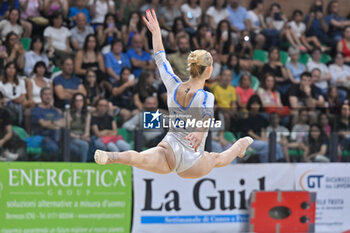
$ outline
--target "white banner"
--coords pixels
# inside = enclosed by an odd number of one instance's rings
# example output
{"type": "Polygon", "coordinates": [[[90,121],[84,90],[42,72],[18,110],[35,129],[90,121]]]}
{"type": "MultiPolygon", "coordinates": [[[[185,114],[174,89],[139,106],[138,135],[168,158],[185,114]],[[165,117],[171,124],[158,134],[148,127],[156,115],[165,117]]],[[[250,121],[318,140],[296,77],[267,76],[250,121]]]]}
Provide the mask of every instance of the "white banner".
{"type": "Polygon", "coordinates": [[[339,163],[317,164],[307,163],[309,164],[297,164],[295,169],[296,179],[295,178],[296,186],[296,190],[304,190],[317,193],[316,212],[316,221],[315,232],[336,232],[350,230],[350,164],[339,163]]]}
{"type": "Polygon", "coordinates": [[[294,168],[292,164],[256,164],[252,165],[247,164],[243,165],[232,165],[222,168],[215,169],[208,175],[199,179],[184,179],[174,174],[164,175],[160,175],[133,168],[134,190],[133,233],[142,233],[146,232],[153,233],[177,233],[202,232],[200,233],[213,232],[241,232],[248,231],[249,216],[248,209],[249,206],[248,201],[251,191],[256,190],[293,190],[294,186],[294,168]]]}

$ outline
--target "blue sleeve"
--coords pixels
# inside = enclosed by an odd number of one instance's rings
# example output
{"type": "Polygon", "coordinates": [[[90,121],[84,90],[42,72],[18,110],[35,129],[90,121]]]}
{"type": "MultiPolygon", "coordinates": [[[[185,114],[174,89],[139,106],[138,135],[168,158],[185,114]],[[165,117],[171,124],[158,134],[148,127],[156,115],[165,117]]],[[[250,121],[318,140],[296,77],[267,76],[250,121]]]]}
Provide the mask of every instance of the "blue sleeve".
{"type": "Polygon", "coordinates": [[[19,0],[15,0],[14,7],[14,8],[19,9],[20,7],[20,5],[19,0]]]}
{"type": "Polygon", "coordinates": [[[131,68],[132,67],[131,64],[129,56],[126,54],[124,54],[123,59],[124,60],[123,63],[124,63],[126,67],[130,67],[131,68]]]}
{"type": "Polygon", "coordinates": [[[71,18],[77,14],[77,11],[75,7],[72,7],[69,9],[68,18],[71,18]]]}
{"type": "Polygon", "coordinates": [[[62,81],[59,75],[58,77],[56,77],[53,81],[53,85],[54,87],[60,85],[62,85],[63,87],[62,81]]]}
{"type": "Polygon", "coordinates": [[[108,54],[105,54],[105,67],[108,68],[112,68],[112,60],[110,59],[112,59],[110,55],[110,53],[106,53],[108,54]]]}
{"type": "Polygon", "coordinates": [[[60,114],[56,109],[54,115],[54,120],[57,120],[63,118],[62,114],[60,114]]]}

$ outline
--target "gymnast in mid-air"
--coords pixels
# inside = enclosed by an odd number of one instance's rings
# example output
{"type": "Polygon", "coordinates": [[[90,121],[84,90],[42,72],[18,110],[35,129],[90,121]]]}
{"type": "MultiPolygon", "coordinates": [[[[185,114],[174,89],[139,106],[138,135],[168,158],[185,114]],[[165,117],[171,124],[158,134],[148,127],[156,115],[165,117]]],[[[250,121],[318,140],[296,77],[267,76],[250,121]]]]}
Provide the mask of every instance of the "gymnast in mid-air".
{"type": "MultiPolygon", "coordinates": [[[[204,149],[206,139],[208,132],[208,128],[193,130],[177,127],[171,127],[165,137],[157,146],[141,152],[132,151],[118,152],[108,152],[100,150],[96,150],[94,157],[97,164],[111,164],[115,163],[129,165],[145,170],[161,174],[167,174],[171,172],[176,172],[181,178],[198,178],[207,175],[213,168],[226,166],[237,157],[243,157],[248,147],[254,140],[250,137],[245,137],[238,140],[227,150],[221,153],[206,152],[204,149]]],[[[161,36],[161,32],[157,18],[154,10],[146,10],[146,17],[143,15],[143,21],[152,34],[152,39],[154,54],[154,58],[162,80],[167,90],[167,103],[172,113],[183,115],[189,114],[198,121],[204,121],[213,119],[214,98],[213,94],[203,90],[205,81],[210,78],[213,68],[213,60],[211,54],[204,50],[196,50],[190,53],[188,57],[188,68],[190,73],[190,77],[188,81],[182,82],[174,73],[172,68],[166,58],[161,36]]]]}

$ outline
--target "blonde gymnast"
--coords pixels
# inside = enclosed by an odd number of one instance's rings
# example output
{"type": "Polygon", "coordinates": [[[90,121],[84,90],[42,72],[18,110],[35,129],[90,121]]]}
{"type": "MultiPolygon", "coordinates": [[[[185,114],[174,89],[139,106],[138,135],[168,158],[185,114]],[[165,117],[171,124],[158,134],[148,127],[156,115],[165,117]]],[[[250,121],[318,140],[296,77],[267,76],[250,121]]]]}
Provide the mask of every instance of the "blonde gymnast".
{"type": "MultiPolygon", "coordinates": [[[[245,137],[240,139],[233,144],[231,148],[221,153],[211,153],[204,151],[204,147],[208,129],[200,130],[196,130],[202,132],[189,132],[182,128],[171,128],[162,141],[155,147],[139,153],[135,151],[115,152],[108,152],[100,150],[96,150],[95,155],[95,160],[99,165],[116,163],[134,166],[134,167],[161,174],[167,174],[171,172],[176,172],[181,178],[199,178],[209,173],[213,168],[226,166],[234,159],[238,156],[243,157],[247,148],[254,140],[250,137],[245,137]]],[[[191,52],[188,58],[190,78],[187,82],[182,82],[174,73],[169,63],[166,58],[162,41],[160,29],[154,9],[146,11],[146,17],[143,17],[144,22],[152,34],[152,40],[155,60],[162,80],[166,86],[168,98],[167,102],[172,111],[183,115],[188,114],[192,115],[195,119],[205,121],[213,116],[214,97],[212,93],[207,92],[203,90],[204,85],[206,80],[210,78],[213,69],[212,65],[213,61],[210,53],[204,50],[198,50],[191,52]]]]}

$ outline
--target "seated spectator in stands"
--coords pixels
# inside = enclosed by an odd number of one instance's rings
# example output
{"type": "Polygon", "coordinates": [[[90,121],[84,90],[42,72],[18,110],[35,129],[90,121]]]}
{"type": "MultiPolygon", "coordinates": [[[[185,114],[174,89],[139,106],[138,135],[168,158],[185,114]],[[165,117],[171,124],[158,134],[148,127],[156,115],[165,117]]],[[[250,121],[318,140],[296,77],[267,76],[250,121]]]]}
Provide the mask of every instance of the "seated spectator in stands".
{"type": "Polygon", "coordinates": [[[350,26],[350,21],[346,20],[345,19],[345,18],[339,15],[339,1],[337,0],[333,0],[328,3],[327,10],[326,21],[329,22],[329,28],[328,33],[330,37],[332,40],[332,45],[336,45],[336,43],[342,39],[342,32],[345,27],[350,26]]]}
{"type": "Polygon", "coordinates": [[[262,73],[264,74],[266,73],[270,73],[275,76],[275,78],[277,86],[278,91],[281,93],[283,99],[286,94],[287,94],[288,90],[291,85],[291,78],[289,74],[287,69],[285,68],[280,60],[280,52],[278,48],[276,47],[271,47],[269,50],[268,57],[268,61],[269,62],[264,65],[262,73]]]}
{"type": "Polygon", "coordinates": [[[135,77],[139,78],[140,75],[143,69],[149,69],[154,70],[155,68],[155,64],[152,58],[151,54],[143,50],[144,38],[143,36],[139,34],[135,34],[132,39],[132,48],[130,48],[127,52],[128,57],[130,58],[131,64],[133,68],[133,72],[135,76],[135,77]]]}
{"type": "Polygon", "coordinates": [[[229,16],[227,8],[227,1],[225,0],[214,0],[211,6],[207,9],[206,14],[208,20],[209,26],[212,32],[215,32],[220,21],[224,20],[228,20],[228,16],[229,16]]]}
{"type": "Polygon", "coordinates": [[[159,12],[159,23],[161,28],[169,32],[172,31],[172,27],[174,22],[177,17],[181,17],[181,13],[180,9],[176,6],[176,0],[168,0],[163,4],[161,5],[164,5],[160,7],[159,12]]]}
{"type": "Polygon", "coordinates": [[[50,26],[45,29],[44,32],[44,37],[46,42],[49,46],[50,50],[55,52],[54,53],[53,60],[56,66],[58,65],[61,59],[71,53],[70,40],[71,33],[68,28],[67,28],[62,25],[63,21],[63,17],[61,13],[60,12],[56,12],[51,16],[50,25],[50,26]]]}
{"type": "Polygon", "coordinates": [[[41,103],[37,105],[33,108],[31,113],[32,119],[32,129],[34,134],[39,136],[43,136],[44,138],[41,144],[45,156],[44,160],[58,160],[60,148],[59,144],[61,139],[61,128],[65,127],[65,121],[62,115],[60,110],[57,109],[52,105],[53,101],[53,93],[50,87],[46,87],[41,89],[41,94],[40,92],[41,99],[41,103]]]}
{"type": "Polygon", "coordinates": [[[270,108],[282,108],[283,106],[281,100],[280,94],[277,90],[276,83],[274,76],[268,73],[266,74],[265,74],[260,86],[257,91],[257,95],[259,96],[263,106],[265,109],[270,108]]]}
{"type": "Polygon", "coordinates": [[[190,52],[190,46],[189,37],[184,35],[181,36],[180,36],[176,39],[177,47],[177,52],[168,56],[169,63],[170,63],[173,69],[175,74],[183,81],[187,81],[189,78],[189,72],[187,69],[188,64],[187,62],[187,58],[190,52]]]}
{"type": "Polygon", "coordinates": [[[314,68],[311,72],[311,85],[313,85],[315,87],[316,93],[321,95],[322,93],[321,89],[315,85],[314,84],[318,82],[321,78],[321,70],[318,68],[314,68]]]}
{"type": "Polygon", "coordinates": [[[26,79],[26,85],[28,104],[29,102],[30,107],[34,107],[36,104],[40,104],[41,102],[41,98],[40,93],[42,88],[48,87],[52,89],[52,84],[51,80],[45,77],[45,76],[47,69],[45,63],[42,61],[40,61],[35,64],[33,71],[33,76],[30,78],[26,79]]]}
{"type": "Polygon", "coordinates": [[[62,12],[63,16],[67,16],[68,14],[69,8],[69,4],[68,0],[44,0],[44,16],[45,16],[49,17],[53,15],[57,12],[62,12]]]}
{"type": "Polygon", "coordinates": [[[5,102],[15,115],[13,118],[15,118],[19,121],[17,123],[21,124],[23,121],[23,110],[27,105],[28,103],[26,99],[26,92],[25,81],[19,78],[16,65],[12,62],[10,62],[5,65],[3,78],[0,82],[0,92],[3,94],[5,102]]]}
{"type": "Polygon", "coordinates": [[[320,49],[317,48],[312,51],[312,55],[311,58],[307,64],[307,68],[309,72],[316,68],[320,69],[321,73],[321,77],[320,78],[315,84],[319,89],[320,87],[322,95],[324,95],[327,93],[328,89],[328,80],[329,82],[332,78],[331,73],[330,75],[328,67],[324,64],[320,62],[322,53],[320,49]]]}
{"type": "Polygon", "coordinates": [[[180,9],[182,13],[182,16],[184,20],[186,25],[186,29],[189,33],[193,35],[197,29],[198,25],[200,24],[202,20],[201,15],[202,17],[202,10],[199,4],[199,1],[195,0],[187,0],[187,2],[181,5],[180,9]]]}
{"type": "Polygon", "coordinates": [[[305,148],[303,157],[305,162],[330,162],[330,160],[327,156],[328,140],[327,136],[325,135],[320,126],[316,124],[312,124],[310,127],[309,135],[306,142],[305,143],[305,148]]]}
{"type": "Polygon", "coordinates": [[[341,146],[341,150],[350,150],[350,106],[348,103],[344,103],[341,108],[341,113],[336,122],[335,123],[335,131],[338,132],[340,145],[341,146]]]}
{"type": "Polygon", "coordinates": [[[325,109],[328,114],[335,116],[339,115],[340,113],[341,106],[344,101],[340,99],[338,87],[333,86],[329,88],[327,96],[325,98],[325,105],[326,109],[325,109]]]}
{"type": "Polygon", "coordinates": [[[14,62],[19,70],[20,72],[24,67],[24,57],[25,51],[20,40],[19,36],[13,32],[11,32],[7,34],[5,42],[6,49],[7,55],[8,53],[7,62],[14,62]]]}
{"type": "Polygon", "coordinates": [[[222,71],[222,72],[217,84],[213,84],[212,91],[214,95],[217,102],[218,109],[223,115],[224,117],[225,127],[224,129],[230,130],[230,125],[231,119],[237,112],[237,97],[235,88],[232,85],[232,71],[228,69],[226,69],[222,71]]]}
{"type": "Polygon", "coordinates": [[[176,52],[179,48],[178,47],[178,39],[183,36],[187,37],[189,41],[189,35],[185,29],[185,23],[182,17],[176,17],[173,23],[172,29],[169,33],[168,38],[168,42],[166,39],[165,42],[164,42],[167,50],[172,52],[176,52]]]}
{"type": "Polygon", "coordinates": [[[95,71],[91,69],[88,69],[86,75],[86,76],[84,79],[84,86],[87,93],[86,97],[87,99],[87,104],[92,108],[96,105],[97,101],[101,98],[104,97],[101,89],[97,82],[97,76],[95,71]]]}
{"type": "Polygon", "coordinates": [[[21,0],[20,2],[21,14],[21,21],[22,25],[25,29],[25,33],[24,37],[30,37],[31,33],[34,27],[34,33],[38,33],[35,31],[41,26],[45,26],[48,24],[48,20],[45,18],[41,16],[41,12],[45,11],[44,10],[44,1],[34,0],[21,0]]]}
{"type": "Polygon", "coordinates": [[[161,3],[160,2],[162,1],[158,0],[146,0],[144,4],[140,7],[140,12],[147,12],[145,11],[149,9],[153,9],[156,11],[154,12],[159,12],[161,3]]]}
{"type": "Polygon", "coordinates": [[[143,70],[135,87],[134,94],[134,103],[137,108],[141,111],[143,108],[143,104],[145,100],[148,96],[156,96],[157,94],[157,90],[154,86],[155,77],[153,71],[149,70],[145,69],[147,70],[143,70]]]}
{"type": "Polygon", "coordinates": [[[203,49],[208,51],[212,48],[214,47],[214,41],[211,33],[207,24],[203,23],[201,23],[198,27],[198,28],[193,37],[192,38],[192,42],[194,49],[203,49]]]}
{"type": "MultiPolygon", "coordinates": [[[[83,49],[83,46],[86,39],[88,35],[93,34],[94,32],[93,28],[87,24],[86,16],[84,13],[80,12],[75,17],[76,26],[71,29],[70,28],[71,38],[71,42],[73,49],[77,51],[83,49]]],[[[82,1],[84,0],[79,0],[82,1]]]]}
{"type": "Polygon", "coordinates": [[[237,87],[239,84],[240,77],[242,76],[242,72],[240,68],[240,60],[237,54],[233,53],[230,53],[226,64],[223,68],[223,69],[227,69],[231,70],[232,74],[232,80],[231,84],[235,87],[237,87]]]}
{"type": "Polygon", "coordinates": [[[7,61],[8,56],[6,46],[4,46],[2,41],[0,39],[0,70],[4,70],[3,69],[7,61]]]}
{"type": "MultiPolygon", "coordinates": [[[[144,117],[143,111],[151,112],[156,111],[158,110],[158,106],[157,97],[153,96],[149,96],[144,100],[143,110],[135,115],[133,117],[123,124],[123,128],[127,129],[128,131],[133,132],[138,128],[142,127],[143,126],[139,123],[143,121],[143,115],[144,117]]],[[[144,130],[142,133],[145,141],[145,146],[150,147],[156,146],[163,138],[164,136],[164,131],[162,130],[156,130],[152,131],[148,130],[144,130]]]]}
{"type": "Polygon", "coordinates": [[[255,48],[258,49],[263,49],[266,39],[264,35],[262,33],[263,30],[267,28],[263,14],[263,0],[251,0],[250,5],[250,9],[247,14],[247,19],[248,19],[247,23],[248,27],[247,28],[253,37],[252,40],[255,44],[255,48]]]}
{"type": "Polygon", "coordinates": [[[227,6],[228,16],[231,27],[231,30],[236,33],[246,29],[247,23],[247,9],[240,5],[240,0],[230,0],[229,4],[227,6]]]}
{"type": "Polygon", "coordinates": [[[147,38],[146,35],[147,30],[142,21],[140,12],[137,11],[135,12],[130,13],[130,16],[128,24],[123,26],[121,32],[123,42],[127,49],[133,48],[135,46],[133,37],[137,35],[140,36],[137,40],[140,40],[141,37],[141,45],[140,43],[141,48],[144,48],[148,53],[149,49],[149,43],[147,38]]]}
{"type": "MultiPolygon", "coordinates": [[[[268,124],[267,119],[260,114],[262,110],[262,106],[259,96],[255,95],[250,98],[248,103],[247,108],[249,112],[249,116],[245,119],[243,119],[242,124],[242,129],[245,135],[250,136],[255,140],[251,145],[251,149],[252,148],[257,151],[260,159],[260,162],[264,163],[268,162],[268,151],[269,146],[268,139],[266,135],[266,128],[268,124]]],[[[283,152],[280,145],[276,143],[276,161],[283,161],[284,157],[283,152]]]]}
{"type": "Polygon", "coordinates": [[[90,139],[90,130],[91,116],[87,108],[87,102],[85,96],[80,93],[75,93],[71,99],[70,108],[68,112],[66,112],[67,116],[67,125],[70,130],[70,148],[73,155],[80,157],[80,162],[87,162],[88,158],[89,147],[90,139]]]}
{"type": "Polygon", "coordinates": [[[323,13],[323,1],[321,0],[314,0],[314,2],[311,6],[309,13],[307,14],[305,18],[306,30],[306,36],[309,37],[316,36],[321,43],[322,44],[331,45],[331,40],[327,33],[328,33],[329,27],[329,22],[326,18],[323,13]]]}
{"type": "Polygon", "coordinates": [[[77,52],[75,59],[75,74],[79,76],[82,80],[85,76],[88,69],[91,69],[95,71],[97,75],[98,81],[98,83],[101,83],[106,78],[104,77],[105,67],[103,55],[100,52],[96,36],[93,34],[89,34],[86,38],[83,47],[83,49],[77,52]]]}
{"type": "Polygon", "coordinates": [[[321,128],[322,130],[329,139],[330,135],[332,129],[330,123],[329,124],[330,119],[329,119],[327,114],[326,113],[322,113],[318,115],[318,124],[321,128]]]}
{"type": "Polygon", "coordinates": [[[255,92],[251,87],[251,77],[250,73],[243,73],[241,77],[239,82],[239,86],[236,87],[237,99],[237,103],[239,108],[241,108],[245,109],[249,100],[255,93],[255,92]]]}
{"type": "Polygon", "coordinates": [[[222,70],[222,66],[217,52],[215,48],[212,48],[210,51],[211,54],[213,59],[213,70],[211,76],[209,80],[206,80],[206,83],[210,84],[211,83],[217,81],[222,70]]]}
{"type": "Polygon", "coordinates": [[[308,72],[304,72],[301,76],[300,84],[295,84],[290,88],[289,93],[289,102],[291,107],[293,118],[293,122],[297,122],[297,116],[300,109],[304,108],[308,109],[309,113],[312,118],[312,122],[315,122],[316,113],[315,110],[317,107],[322,108],[326,105],[324,105],[325,101],[323,96],[319,94],[315,86],[311,82],[311,74],[308,72]]]}
{"type": "Polygon", "coordinates": [[[108,53],[104,55],[105,65],[106,71],[109,76],[109,82],[111,83],[115,83],[120,80],[120,75],[121,71],[124,67],[128,67],[131,68],[131,64],[129,58],[127,54],[123,53],[123,44],[122,40],[118,39],[115,39],[112,43],[111,51],[108,53]]]}
{"type": "Polygon", "coordinates": [[[86,0],[75,0],[74,3],[74,5],[69,9],[68,18],[72,20],[72,21],[76,21],[77,19],[78,14],[80,13],[84,14],[86,18],[85,19],[89,24],[91,20],[90,17],[90,13],[87,7],[87,3],[86,0]]]}
{"type": "Polygon", "coordinates": [[[300,54],[300,52],[298,48],[296,47],[290,46],[288,52],[289,55],[291,59],[290,60],[285,66],[288,70],[290,73],[290,75],[292,83],[297,84],[300,82],[300,77],[302,73],[306,71],[306,69],[305,65],[299,62],[300,54]]]}
{"type": "Polygon", "coordinates": [[[10,9],[14,9],[12,8],[19,9],[20,7],[20,5],[19,0],[5,0],[0,2],[0,20],[7,16],[8,16],[10,9]]]}
{"type": "Polygon", "coordinates": [[[215,47],[219,55],[220,59],[222,63],[226,63],[229,54],[234,52],[234,42],[232,36],[232,32],[231,30],[229,21],[225,20],[223,20],[219,22],[216,32],[216,36],[215,41],[216,47],[215,47]]]}
{"type": "Polygon", "coordinates": [[[53,83],[55,99],[54,103],[56,107],[60,109],[64,109],[66,104],[69,104],[71,99],[75,93],[81,93],[86,96],[86,91],[82,83],[82,80],[77,77],[73,74],[74,67],[72,58],[68,57],[61,61],[61,67],[62,73],[53,80],[53,83]]]}
{"type": "Polygon", "coordinates": [[[23,35],[24,31],[20,21],[20,13],[18,9],[11,9],[9,12],[9,14],[8,19],[1,20],[0,25],[0,35],[3,41],[4,40],[5,40],[8,33],[13,32],[20,38],[23,35]]]}
{"type": "Polygon", "coordinates": [[[97,108],[96,115],[93,116],[91,122],[91,127],[94,137],[94,142],[96,149],[106,150],[114,152],[126,151],[131,149],[129,144],[124,141],[123,137],[117,134],[117,125],[113,117],[108,114],[108,101],[105,99],[100,99],[97,103],[97,108]]]}
{"type": "Polygon", "coordinates": [[[97,28],[97,36],[99,43],[103,48],[104,51],[105,49],[105,48],[112,44],[114,40],[118,39],[122,40],[122,35],[120,31],[117,27],[116,16],[111,13],[108,13],[105,17],[105,19],[102,25],[97,28]],[[106,46],[106,47],[104,47],[102,46],[106,46]]]}
{"type": "Polygon", "coordinates": [[[89,0],[88,5],[90,9],[91,18],[92,18],[91,22],[93,25],[100,26],[104,23],[105,18],[108,13],[115,14],[115,9],[119,9],[120,8],[115,8],[115,5],[113,0],[89,0]]]}
{"type": "Polygon", "coordinates": [[[122,24],[127,24],[131,12],[138,10],[139,8],[138,4],[134,1],[117,0],[115,1],[115,5],[117,20],[122,24]]]}
{"type": "Polygon", "coordinates": [[[344,28],[343,33],[343,39],[340,40],[337,45],[337,52],[342,53],[344,57],[346,63],[349,64],[350,64],[350,26],[348,26],[344,28]]]}
{"type": "Polygon", "coordinates": [[[121,72],[120,76],[120,80],[115,83],[113,87],[113,92],[112,90],[113,97],[112,101],[113,105],[118,106],[120,109],[119,115],[121,116],[124,122],[126,121],[136,114],[139,110],[135,108],[134,101],[133,102],[135,93],[134,92],[135,78],[130,67],[124,67],[121,72]]]}
{"type": "Polygon", "coordinates": [[[266,129],[266,134],[267,138],[269,138],[271,133],[274,132],[276,133],[276,142],[281,145],[285,158],[284,158],[286,162],[290,162],[290,159],[288,151],[288,141],[287,137],[289,137],[290,133],[288,129],[285,127],[280,125],[280,116],[276,113],[272,113],[270,116],[270,124],[266,129]]]}
{"type": "MultiPolygon", "coordinates": [[[[342,53],[338,52],[335,57],[334,59],[335,63],[331,64],[329,67],[329,73],[331,74],[332,78],[331,83],[341,88],[345,88],[346,90],[350,91],[350,66],[344,64],[344,56],[342,53]]],[[[349,33],[350,31],[350,26],[349,28],[349,33]]]]}
{"type": "Polygon", "coordinates": [[[25,52],[24,57],[24,72],[27,77],[30,77],[32,73],[34,67],[36,63],[40,61],[44,62],[45,66],[49,68],[49,60],[45,52],[44,51],[44,42],[42,37],[38,36],[34,36],[32,39],[29,51],[25,52]]]}

